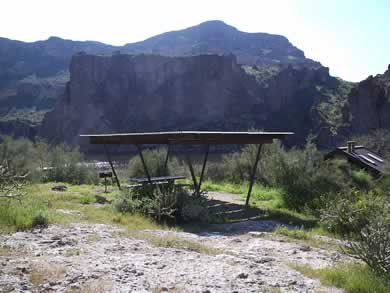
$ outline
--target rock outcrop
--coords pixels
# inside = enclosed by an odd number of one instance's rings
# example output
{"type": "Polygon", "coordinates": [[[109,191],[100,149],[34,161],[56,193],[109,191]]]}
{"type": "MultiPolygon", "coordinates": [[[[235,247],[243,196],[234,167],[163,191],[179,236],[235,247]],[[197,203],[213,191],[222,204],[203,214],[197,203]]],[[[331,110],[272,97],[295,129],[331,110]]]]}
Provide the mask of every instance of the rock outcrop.
{"type": "Polygon", "coordinates": [[[381,128],[390,129],[390,64],[388,70],[383,74],[379,74],[375,77],[371,76],[359,83],[357,85],[351,92],[348,98],[350,111],[352,117],[351,132],[360,134],[365,133],[371,130],[381,128]]]}
{"type": "Polygon", "coordinates": [[[29,126],[40,124],[43,116],[39,114],[51,110],[57,97],[57,89],[63,89],[68,73],[69,65],[72,55],[78,53],[111,55],[120,52],[127,54],[151,54],[169,56],[192,56],[206,54],[235,54],[238,59],[238,63],[250,65],[278,64],[299,64],[312,67],[320,67],[319,63],[306,58],[303,52],[292,45],[285,37],[281,36],[263,33],[245,33],[220,21],[210,21],[186,29],[162,34],[143,41],[118,47],[90,41],[85,42],[66,40],[56,37],[51,37],[47,40],[29,43],[0,38],[0,119],[9,121],[18,119],[29,126]],[[32,94],[24,95],[19,95],[19,88],[21,83],[25,84],[29,83],[36,88],[32,94]],[[50,80],[51,91],[44,90],[46,80],[50,80]],[[33,112],[37,112],[37,115],[29,115],[33,112]],[[39,86],[41,82],[44,86],[39,86]]]}
{"type": "Polygon", "coordinates": [[[314,107],[318,99],[327,99],[314,85],[321,84],[330,88],[336,88],[338,80],[329,76],[328,69],[321,67],[317,69],[304,67],[295,68],[291,65],[274,68],[272,72],[264,73],[270,67],[246,66],[239,65],[234,56],[224,56],[206,55],[190,57],[170,57],[147,55],[117,55],[110,57],[84,54],[73,56],[70,69],[70,81],[54,110],[46,115],[40,133],[51,142],[64,142],[75,145],[79,143],[78,134],[86,133],[180,130],[246,130],[250,128],[273,130],[293,131],[297,133],[291,143],[296,144],[302,143],[309,132],[313,132],[318,122],[314,107]]]}

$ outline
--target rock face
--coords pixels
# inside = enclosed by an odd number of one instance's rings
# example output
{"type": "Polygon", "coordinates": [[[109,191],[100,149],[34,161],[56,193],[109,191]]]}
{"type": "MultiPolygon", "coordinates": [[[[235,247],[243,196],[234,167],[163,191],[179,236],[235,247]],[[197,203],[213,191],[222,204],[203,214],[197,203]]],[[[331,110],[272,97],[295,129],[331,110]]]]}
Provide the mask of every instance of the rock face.
{"type": "Polygon", "coordinates": [[[384,74],[380,74],[374,77],[370,76],[365,80],[359,83],[352,91],[348,98],[350,107],[351,117],[352,115],[351,131],[354,133],[365,133],[373,129],[383,128],[386,129],[390,129],[390,64],[388,69],[384,74]]]}
{"type": "MultiPolygon", "coordinates": [[[[210,21],[183,30],[165,33],[140,42],[119,47],[112,46],[101,43],[89,41],[83,42],[67,40],[56,37],[52,37],[47,40],[29,43],[0,38],[0,123],[12,121],[23,123],[28,127],[34,126],[41,123],[44,113],[52,109],[59,92],[63,92],[64,86],[69,79],[68,69],[72,55],[81,52],[89,54],[101,54],[110,55],[114,52],[120,51],[127,54],[151,54],[169,56],[192,56],[206,54],[235,54],[238,59],[238,63],[250,65],[279,64],[299,64],[312,67],[320,67],[319,63],[306,58],[303,52],[292,45],[285,37],[263,33],[245,33],[220,21],[210,21]],[[20,87],[31,88],[27,91],[20,91],[20,87]]],[[[9,134],[15,134],[11,128],[9,134]]]]}
{"type": "Polygon", "coordinates": [[[317,69],[304,67],[295,68],[291,65],[274,69],[266,74],[262,71],[271,69],[254,66],[241,66],[234,56],[224,56],[206,55],[190,57],[170,57],[147,55],[123,55],[119,54],[111,57],[88,55],[77,55],[73,57],[70,69],[70,81],[54,110],[46,115],[40,133],[51,142],[79,143],[78,134],[86,133],[176,130],[245,130],[251,128],[274,130],[293,131],[297,133],[291,143],[300,143],[319,123],[314,107],[317,99],[326,98],[314,85],[321,84],[328,88],[337,87],[338,80],[329,76],[328,69],[321,67],[317,69]]]}

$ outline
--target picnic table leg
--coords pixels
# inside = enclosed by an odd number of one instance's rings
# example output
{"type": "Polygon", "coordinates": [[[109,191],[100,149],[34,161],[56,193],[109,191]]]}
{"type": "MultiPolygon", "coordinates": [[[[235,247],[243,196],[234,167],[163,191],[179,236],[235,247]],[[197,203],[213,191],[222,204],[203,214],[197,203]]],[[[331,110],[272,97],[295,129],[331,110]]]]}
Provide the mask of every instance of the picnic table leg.
{"type": "Polygon", "coordinates": [[[104,149],[109,162],[110,166],[115,177],[116,182],[119,189],[120,191],[121,189],[121,188],[119,180],[117,176],[117,174],[114,168],[111,158],[111,156],[105,143],[104,145],[103,144],[104,148],[104,149]]]}
{"type": "Polygon", "coordinates": [[[262,146],[261,144],[259,145],[258,145],[256,157],[252,170],[250,177],[249,187],[247,196],[245,205],[247,209],[249,206],[249,202],[255,177],[255,175],[258,163],[260,156],[260,154],[262,146]]]}
{"type": "Polygon", "coordinates": [[[172,145],[168,144],[167,152],[164,164],[164,168],[166,171],[167,167],[168,161],[170,153],[171,146],[172,145]]]}

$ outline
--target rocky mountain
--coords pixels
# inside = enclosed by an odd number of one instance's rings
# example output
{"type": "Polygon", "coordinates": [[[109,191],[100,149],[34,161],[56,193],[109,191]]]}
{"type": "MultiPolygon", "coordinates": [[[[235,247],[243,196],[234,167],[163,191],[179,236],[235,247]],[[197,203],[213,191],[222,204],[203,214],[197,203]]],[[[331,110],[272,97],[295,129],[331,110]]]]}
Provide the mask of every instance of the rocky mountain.
{"type": "Polygon", "coordinates": [[[117,47],[91,41],[81,42],[52,37],[47,40],[29,43],[0,38],[0,129],[3,122],[7,125],[25,124],[25,127],[34,127],[40,124],[45,113],[53,108],[56,99],[63,90],[69,79],[68,68],[72,55],[79,53],[111,55],[120,52],[130,54],[155,54],[169,56],[190,56],[204,54],[233,54],[237,56],[239,64],[303,64],[307,66],[320,67],[319,63],[306,58],[303,52],[292,45],[285,37],[262,33],[245,33],[220,21],[210,21],[187,29],[162,34],[143,41],[121,47],[117,47]]]}
{"type": "Polygon", "coordinates": [[[295,68],[291,65],[280,67],[244,66],[238,63],[234,55],[227,56],[205,55],[186,57],[172,57],[153,55],[128,55],[118,54],[114,56],[74,55],[70,68],[70,80],[65,91],[54,110],[46,115],[40,134],[48,138],[50,142],[64,142],[76,145],[80,143],[78,134],[83,133],[177,130],[245,130],[250,128],[291,131],[297,132],[290,144],[302,143],[310,132],[314,132],[320,123],[318,111],[314,110],[318,101],[328,99],[316,85],[320,84],[336,92],[341,82],[330,76],[327,68],[295,68]]]}
{"type": "Polygon", "coordinates": [[[169,56],[192,56],[208,54],[222,55],[227,54],[233,54],[237,57],[238,63],[248,65],[281,64],[304,64],[307,66],[319,67],[321,64],[305,57],[304,52],[292,45],[287,38],[283,36],[264,33],[251,33],[243,32],[221,21],[208,21],[195,26],[182,30],[164,33],[150,38],[144,41],[125,45],[121,50],[125,53],[130,54],[149,54],[169,56]]]}
{"type": "Polygon", "coordinates": [[[116,48],[111,46],[96,42],[78,42],[52,37],[47,40],[29,43],[0,38],[0,129],[4,130],[9,129],[5,133],[16,134],[20,132],[19,126],[14,130],[8,125],[18,125],[23,128],[30,128],[40,124],[45,113],[53,108],[56,100],[59,95],[63,93],[66,84],[69,80],[69,74],[68,69],[71,56],[77,52],[83,51],[96,54],[99,53],[110,53],[116,48]]]}
{"type": "Polygon", "coordinates": [[[329,70],[317,62],[306,58],[303,52],[292,45],[285,37],[261,33],[245,33],[220,21],[212,21],[182,30],[165,33],[140,42],[117,47],[95,42],[76,42],[54,38],[29,44],[0,38],[0,133],[32,136],[36,134],[43,135],[53,142],[78,143],[78,134],[89,132],[177,130],[245,130],[252,128],[271,130],[290,130],[297,133],[288,144],[301,146],[309,133],[315,134],[320,147],[331,147],[350,135],[364,133],[372,129],[389,127],[389,71],[356,84],[329,76],[329,70]]]}

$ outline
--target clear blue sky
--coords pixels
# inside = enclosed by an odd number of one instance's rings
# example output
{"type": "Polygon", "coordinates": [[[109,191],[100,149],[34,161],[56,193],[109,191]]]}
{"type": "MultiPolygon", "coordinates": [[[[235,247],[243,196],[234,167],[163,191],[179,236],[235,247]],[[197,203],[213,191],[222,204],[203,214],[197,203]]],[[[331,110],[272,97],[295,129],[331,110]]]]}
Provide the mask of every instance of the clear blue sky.
{"type": "Polygon", "coordinates": [[[195,1],[177,0],[139,0],[63,0],[2,0],[0,14],[0,36],[25,41],[33,41],[45,39],[52,35],[75,40],[94,40],[117,45],[138,41],[166,31],[182,29],[204,21],[218,19],[234,26],[243,31],[254,32],[266,32],[284,35],[296,46],[305,51],[306,56],[321,62],[325,66],[329,67],[331,74],[352,81],[359,81],[372,74],[383,73],[390,62],[390,0],[311,0],[199,0],[195,1]]]}

